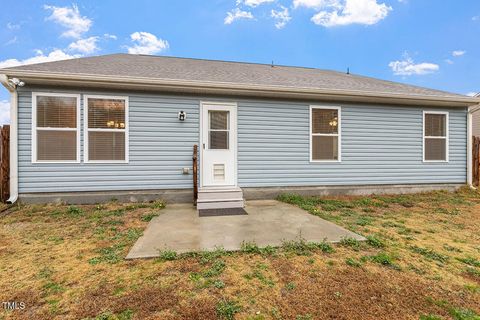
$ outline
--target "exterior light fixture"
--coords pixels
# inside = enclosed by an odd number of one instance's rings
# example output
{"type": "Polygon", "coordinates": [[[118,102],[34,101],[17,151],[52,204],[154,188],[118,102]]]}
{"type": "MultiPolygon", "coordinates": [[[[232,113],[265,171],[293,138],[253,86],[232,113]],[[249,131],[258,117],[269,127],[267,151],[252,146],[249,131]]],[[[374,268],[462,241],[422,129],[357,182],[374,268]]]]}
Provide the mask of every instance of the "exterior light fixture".
{"type": "Polygon", "coordinates": [[[178,114],[178,120],[180,121],[184,121],[186,118],[186,113],[184,111],[180,111],[178,114]]]}
{"type": "Polygon", "coordinates": [[[16,87],[23,87],[25,84],[26,83],[17,78],[12,78],[8,80],[10,81],[9,82],[13,84],[16,87]]]}

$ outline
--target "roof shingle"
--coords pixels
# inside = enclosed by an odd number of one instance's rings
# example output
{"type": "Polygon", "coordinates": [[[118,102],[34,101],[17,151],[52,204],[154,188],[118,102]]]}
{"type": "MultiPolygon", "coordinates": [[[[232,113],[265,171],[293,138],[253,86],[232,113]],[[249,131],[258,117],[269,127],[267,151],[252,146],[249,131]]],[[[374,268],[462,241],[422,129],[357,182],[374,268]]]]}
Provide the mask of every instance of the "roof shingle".
{"type": "Polygon", "coordinates": [[[17,70],[22,71],[42,72],[76,75],[98,75],[114,77],[132,77],[171,80],[177,80],[267,86],[280,86],[285,87],[330,90],[344,90],[363,91],[375,93],[415,95],[442,98],[464,97],[462,95],[405,84],[327,70],[311,68],[260,64],[210,60],[157,56],[122,54],[107,55],[88,57],[52,62],[20,66],[11,68],[0,69],[0,73],[6,73],[17,70]]]}

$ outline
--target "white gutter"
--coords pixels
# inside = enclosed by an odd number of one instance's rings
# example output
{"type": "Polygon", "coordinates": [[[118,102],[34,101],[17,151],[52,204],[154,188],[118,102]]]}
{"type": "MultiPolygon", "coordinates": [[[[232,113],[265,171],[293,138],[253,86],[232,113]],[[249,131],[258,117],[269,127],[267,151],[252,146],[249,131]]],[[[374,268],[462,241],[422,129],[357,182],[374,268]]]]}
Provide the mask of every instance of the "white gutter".
{"type": "Polygon", "coordinates": [[[328,89],[305,87],[295,87],[276,85],[260,85],[244,83],[238,83],[173,79],[167,79],[140,77],[85,74],[71,74],[26,70],[16,70],[2,69],[1,71],[12,77],[18,77],[32,84],[39,83],[43,85],[60,85],[104,87],[120,89],[159,90],[164,90],[214,94],[240,95],[271,96],[279,98],[284,97],[308,99],[329,99],[353,101],[357,101],[369,99],[387,103],[396,103],[400,104],[407,103],[419,105],[426,105],[455,107],[456,106],[466,107],[473,104],[480,103],[480,99],[475,97],[461,96],[436,96],[417,94],[403,94],[388,92],[374,92],[362,90],[328,89]]]}
{"type": "Polygon", "coordinates": [[[480,111],[480,102],[478,105],[469,107],[467,115],[467,183],[469,187],[476,190],[477,188],[473,186],[473,175],[472,177],[473,169],[473,141],[472,136],[473,132],[472,128],[473,124],[473,113],[480,111]]]}
{"type": "Polygon", "coordinates": [[[18,94],[15,86],[10,83],[8,78],[5,74],[0,74],[0,81],[4,86],[10,93],[11,100],[10,101],[10,169],[10,197],[7,201],[7,203],[12,204],[16,202],[18,198],[18,94]]]}

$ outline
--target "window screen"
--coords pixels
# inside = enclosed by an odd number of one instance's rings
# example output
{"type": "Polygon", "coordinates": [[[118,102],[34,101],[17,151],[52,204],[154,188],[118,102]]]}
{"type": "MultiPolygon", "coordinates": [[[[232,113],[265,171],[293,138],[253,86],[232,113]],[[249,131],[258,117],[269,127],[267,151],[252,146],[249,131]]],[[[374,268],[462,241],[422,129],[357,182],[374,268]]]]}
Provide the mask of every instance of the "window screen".
{"type": "Polygon", "coordinates": [[[88,161],[124,161],[126,158],[126,130],[127,126],[126,119],[126,99],[93,98],[87,98],[88,104],[88,120],[87,124],[88,138],[88,161]]]}
{"type": "Polygon", "coordinates": [[[209,110],[209,149],[229,149],[229,111],[215,111],[209,110]]]}
{"type": "Polygon", "coordinates": [[[447,129],[447,114],[425,113],[424,118],[424,161],[447,161],[447,138],[448,134],[447,129]]]}
{"type": "Polygon", "coordinates": [[[332,109],[312,108],[311,117],[311,159],[314,161],[334,161],[339,160],[339,109],[332,109]]]}
{"type": "Polygon", "coordinates": [[[35,105],[36,118],[36,122],[34,127],[36,132],[36,161],[77,161],[77,137],[78,133],[77,114],[77,97],[44,95],[39,94],[35,96],[36,107],[35,105]]]}

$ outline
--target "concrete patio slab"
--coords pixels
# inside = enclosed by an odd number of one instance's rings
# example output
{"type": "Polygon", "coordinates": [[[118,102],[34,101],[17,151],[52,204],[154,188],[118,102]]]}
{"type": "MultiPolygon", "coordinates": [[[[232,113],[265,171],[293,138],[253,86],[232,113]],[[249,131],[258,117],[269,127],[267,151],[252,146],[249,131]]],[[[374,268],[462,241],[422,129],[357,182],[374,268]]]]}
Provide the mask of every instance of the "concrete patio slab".
{"type": "Polygon", "coordinates": [[[197,211],[194,206],[187,204],[172,204],[162,211],[162,214],[152,220],[147,227],[143,235],[138,240],[127,255],[127,259],[159,257],[159,250],[172,250],[179,253],[208,250],[213,250],[218,247],[222,247],[226,250],[240,250],[242,242],[255,242],[259,247],[272,246],[281,246],[284,241],[304,239],[309,242],[337,242],[346,237],[350,237],[360,240],[365,240],[363,237],[325,220],[312,215],[297,207],[273,200],[256,200],[247,202],[245,209],[249,215],[210,217],[199,217],[197,211]]]}

